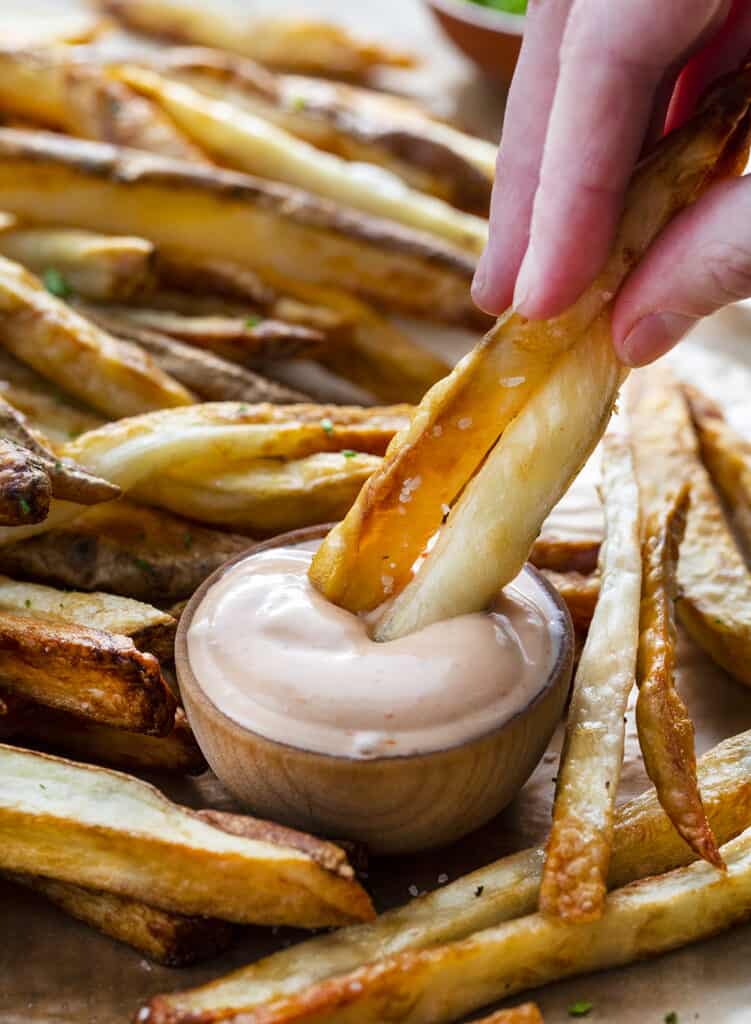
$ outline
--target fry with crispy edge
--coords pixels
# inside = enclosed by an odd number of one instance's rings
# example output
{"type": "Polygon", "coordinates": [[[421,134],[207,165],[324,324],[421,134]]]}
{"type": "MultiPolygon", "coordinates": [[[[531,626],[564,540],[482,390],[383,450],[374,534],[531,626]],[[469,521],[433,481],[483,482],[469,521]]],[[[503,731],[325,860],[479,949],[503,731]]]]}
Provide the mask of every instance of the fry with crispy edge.
{"type": "Polygon", "coordinates": [[[745,69],[708,94],[696,116],[681,129],[668,135],[638,168],[629,187],[613,250],[602,272],[571,308],[552,320],[532,322],[508,311],[482,342],[424,397],[408,428],[395,438],[383,467],[363,489],[349,514],[319,548],[311,569],[311,579],[331,601],[353,611],[372,610],[386,599],[380,566],[388,557],[395,603],[376,633],[382,639],[392,638],[443,616],[449,603],[451,614],[480,609],[520,568],[551,504],[563,493],[607,424],[622,376],[612,352],[608,309],[615,291],[654,238],[673,216],[697,197],[732,155],[737,172],[742,165],[738,153],[746,142],[751,69],[745,69]],[[460,497],[430,554],[411,584],[412,566],[442,522],[446,509],[460,497]],[[563,448],[549,442],[558,428],[565,437],[563,448]],[[536,473],[534,495],[528,494],[527,471],[536,473]],[[478,525],[478,516],[491,528],[487,536],[478,525]],[[553,406],[539,408],[543,391],[553,406]],[[498,495],[504,496],[499,516],[498,495]]]}
{"type": "Polygon", "coordinates": [[[543,533],[534,543],[528,560],[538,568],[557,574],[578,574],[585,577],[596,572],[601,541],[601,537],[580,538],[576,537],[564,537],[543,533]]]}
{"type": "Polygon", "coordinates": [[[154,246],[144,239],[125,236],[112,236],[66,228],[49,228],[20,227],[0,232],[0,254],[26,267],[34,273],[43,277],[46,271],[51,270],[59,274],[66,289],[75,294],[98,300],[122,301],[147,288],[152,281],[155,256],[154,246]]]}
{"type": "Polygon", "coordinates": [[[699,439],[702,460],[708,469],[714,483],[724,498],[731,512],[732,522],[747,549],[751,552],[751,443],[731,427],[719,406],[696,388],[683,385],[683,390],[689,403],[692,419],[699,439]]]}
{"type": "Polygon", "coordinates": [[[189,404],[193,398],[185,388],[160,370],[142,350],[132,344],[112,338],[47,291],[40,281],[18,264],[0,256],[0,343],[2,347],[77,398],[108,416],[129,416],[155,409],[189,404]]]}
{"type": "Polygon", "coordinates": [[[437,320],[475,323],[479,320],[468,291],[476,260],[441,241],[389,222],[341,208],[304,192],[237,173],[133,152],[99,143],[78,141],[48,133],[0,129],[0,208],[33,222],[52,223],[116,234],[137,234],[168,250],[183,251],[203,258],[227,260],[260,272],[266,270],[312,283],[327,284],[371,298],[381,304],[437,320]]]}
{"type": "Polygon", "coordinates": [[[190,596],[205,578],[230,558],[249,548],[253,542],[249,537],[210,529],[163,510],[137,505],[130,501],[122,500],[85,509],[68,524],[36,537],[0,548],[0,570],[13,576],[80,590],[105,590],[141,601],[167,605],[190,596]]]}
{"type": "Polygon", "coordinates": [[[477,1020],[474,1024],[544,1024],[543,1018],[537,1005],[533,1003],[526,1003],[513,1008],[502,1010],[477,1020]]]}
{"type": "Polygon", "coordinates": [[[98,9],[120,21],[128,29],[156,37],[214,47],[243,55],[273,67],[335,77],[361,77],[379,66],[406,68],[416,65],[414,55],[368,40],[358,38],[341,26],[327,21],[304,18],[275,17],[238,22],[238,18],[174,0],[98,0],[98,9]]]}
{"type": "Polygon", "coordinates": [[[45,520],[49,513],[52,492],[50,478],[42,461],[26,448],[9,439],[0,438],[0,524],[7,526],[17,526],[40,523],[45,520]]]}
{"type": "MultiPolygon", "coordinates": [[[[544,854],[541,848],[532,848],[494,862],[378,917],[372,924],[348,928],[281,951],[198,988],[155,997],[142,1011],[139,1020],[153,1024],[181,1024],[195,1021],[210,1024],[299,993],[308,986],[394,954],[420,950],[459,939],[517,917],[533,913],[537,903],[544,854]]],[[[609,886],[618,886],[689,863],[693,855],[662,810],[653,789],[616,809],[613,851],[608,878],[609,886]]],[[[751,731],[724,741],[698,760],[698,773],[709,817],[719,841],[726,842],[751,825],[751,731]]]]}
{"type": "Polygon", "coordinates": [[[20,49],[0,47],[0,110],[15,117],[86,139],[108,142],[156,153],[167,157],[206,162],[200,150],[187,139],[157,105],[103,73],[100,69],[77,58],[76,51],[66,47],[42,49],[20,49]]]}
{"type": "Polygon", "coordinates": [[[415,190],[390,172],[371,164],[365,171],[335,155],[323,152],[246,108],[232,105],[230,96],[215,100],[184,83],[159,75],[148,69],[126,64],[110,69],[120,82],[156,103],[196,145],[208,153],[220,164],[229,168],[299,187],[330,200],[373,216],[386,218],[412,229],[432,234],[479,257],[487,240],[487,221],[456,209],[442,200],[415,190]]]}
{"type": "Polygon", "coordinates": [[[674,606],[677,589],[677,569],[680,545],[685,533],[690,497],[689,483],[685,483],[664,509],[649,509],[644,518],[644,556],[637,680],[639,691],[636,707],[636,719],[641,749],[647,771],[655,786],[660,802],[678,831],[699,857],[720,868],[724,866],[702,802],[697,780],[693,725],[676,687],[674,679],[677,637],[674,606]]]}
{"type": "Polygon", "coordinates": [[[678,567],[678,596],[676,604],[678,616],[695,641],[723,668],[743,684],[751,686],[751,575],[726,522],[721,504],[699,455],[699,445],[684,396],[668,372],[658,368],[640,377],[629,390],[627,404],[634,443],[635,462],[642,501],[647,507],[657,507],[675,489],[677,481],[689,480],[691,487],[691,501],[678,567]]]}
{"type": "Polygon", "coordinates": [[[425,112],[398,96],[362,89],[341,83],[273,73],[250,60],[221,51],[198,47],[169,48],[137,59],[140,66],[146,63],[171,79],[185,83],[214,98],[225,98],[317,147],[348,160],[380,165],[395,173],[415,189],[435,195],[466,211],[487,216],[497,148],[494,144],[426,116],[425,112]]]}
{"type": "Polygon", "coordinates": [[[592,621],[600,592],[600,575],[596,572],[585,575],[574,570],[565,572],[560,572],[544,568],[540,570],[545,577],[556,589],[566,604],[576,631],[580,634],[586,634],[592,621]]]}
{"type": "Polygon", "coordinates": [[[226,950],[234,941],[238,929],[230,923],[206,917],[182,915],[156,908],[142,902],[113,894],[89,889],[73,884],[21,873],[2,872],[4,878],[43,895],[60,909],[114,939],[130,946],[155,962],[171,967],[183,967],[207,960],[226,950]]]}
{"type": "Polygon", "coordinates": [[[51,619],[43,619],[2,611],[0,615],[0,688],[24,698],[117,728],[159,736],[167,735],[173,725],[176,702],[160,671],[157,659],[152,655],[139,651],[131,639],[75,623],[51,619]]]}
{"type": "Polygon", "coordinates": [[[172,803],[152,786],[124,774],[0,745],[3,786],[0,795],[0,868],[41,875],[146,901],[157,907],[181,913],[214,916],[234,922],[317,927],[370,919],[374,914],[367,894],[358,884],[343,852],[332,844],[254,818],[211,811],[193,811],[172,803]]]}
{"type": "MultiPolygon", "coordinates": [[[[300,405],[286,406],[209,403],[119,420],[84,435],[64,447],[63,452],[90,470],[117,483],[125,493],[166,473],[180,480],[202,485],[220,473],[231,471],[232,463],[241,464],[260,459],[300,459],[313,454],[331,452],[382,453],[397,430],[407,421],[412,409],[407,406],[375,407],[300,405]]],[[[54,501],[48,518],[37,526],[0,528],[0,544],[16,541],[69,521],[79,512],[79,505],[54,501]]]]}
{"type": "Polygon", "coordinates": [[[600,594],[575,677],[558,774],[551,830],[547,844],[540,895],[540,912],[569,921],[592,921],[602,916],[613,837],[615,805],[623,757],[627,700],[635,681],[641,588],[641,557],[639,523],[639,497],[629,442],[611,436],[605,437],[601,488],[606,520],[605,540],[600,555],[600,594]]]}

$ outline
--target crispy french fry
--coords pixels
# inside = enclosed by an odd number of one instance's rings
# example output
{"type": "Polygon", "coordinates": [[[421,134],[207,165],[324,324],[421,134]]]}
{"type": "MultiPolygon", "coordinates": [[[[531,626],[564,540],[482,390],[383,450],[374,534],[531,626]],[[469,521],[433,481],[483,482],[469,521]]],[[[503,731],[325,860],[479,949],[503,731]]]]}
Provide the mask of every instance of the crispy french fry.
{"type": "Polygon", "coordinates": [[[666,372],[658,369],[642,376],[630,391],[628,404],[631,428],[634,439],[637,474],[643,503],[655,508],[686,479],[691,484],[691,502],[678,567],[679,594],[676,605],[680,619],[693,638],[722,667],[741,682],[751,686],[751,577],[725,519],[720,502],[700,458],[698,443],[686,402],[678,386],[666,372]]]}
{"type": "Polygon", "coordinates": [[[161,371],[138,347],[111,337],[87,321],[59,299],[48,292],[39,280],[19,265],[0,256],[0,345],[75,396],[106,415],[127,416],[152,409],[190,404],[192,398],[188,391],[161,371]]]}
{"type": "MultiPolygon", "coordinates": [[[[206,293],[244,300],[254,308],[266,309],[275,299],[275,292],[264,283],[254,270],[219,257],[208,258],[196,253],[172,252],[159,249],[157,257],[157,275],[161,286],[166,289],[177,289],[183,293],[183,298],[196,299],[201,297],[195,293],[206,293]]],[[[166,308],[174,308],[179,310],[179,306],[170,305],[166,308]]]]}
{"type": "Polygon", "coordinates": [[[211,46],[246,56],[273,67],[324,75],[362,77],[378,66],[411,67],[416,63],[413,55],[373,41],[358,38],[339,25],[321,20],[281,17],[249,20],[243,24],[233,17],[177,0],[98,0],[100,11],[118,19],[125,27],[134,31],[182,42],[211,46]]]}
{"type": "Polygon", "coordinates": [[[247,59],[216,50],[188,47],[162,50],[143,59],[172,80],[180,81],[213,98],[225,98],[313,145],[348,160],[379,165],[393,172],[415,189],[440,197],[457,207],[483,216],[487,215],[497,146],[434,120],[400,98],[355,88],[340,82],[323,82],[298,76],[276,75],[247,59]]]}
{"type": "Polygon", "coordinates": [[[152,280],[155,251],[152,244],[141,238],[122,236],[109,236],[67,228],[17,228],[0,232],[0,254],[25,266],[34,273],[43,277],[47,271],[57,274],[64,290],[98,300],[122,301],[147,287],[152,280]]]}
{"type": "Polygon", "coordinates": [[[625,709],[635,681],[642,577],[639,520],[639,497],[630,446],[624,441],[610,437],[604,443],[602,490],[606,521],[606,535],[600,558],[601,592],[576,673],[558,774],[551,832],[547,844],[540,895],[540,912],[569,921],[592,921],[602,917],[613,838],[615,805],[622,764],[625,736],[625,709]]]}
{"type": "Polygon", "coordinates": [[[122,896],[89,889],[66,882],[19,873],[3,872],[8,880],[41,894],[60,909],[111,937],[130,946],[156,962],[171,967],[183,967],[207,960],[229,948],[236,935],[236,928],[229,923],[206,917],[186,916],[152,907],[145,903],[122,896]]]}
{"type": "Polygon", "coordinates": [[[579,459],[595,442],[608,419],[620,377],[610,352],[608,306],[623,279],[665,224],[704,189],[727,154],[746,142],[745,118],[751,86],[751,70],[746,70],[709,95],[695,117],[680,130],[668,135],[637,169],[630,185],[612,253],[597,279],[570,309],[549,321],[529,321],[509,310],[480,344],[426,394],[408,428],[394,442],[382,469],[369,480],[346,519],[325,539],[314,560],[310,578],[330,600],[353,611],[370,610],[382,604],[386,596],[380,566],[388,556],[390,592],[397,595],[408,585],[415,561],[441,525],[446,509],[462,494],[461,501],[442,530],[439,545],[423,563],[419,588],[410,588],[425,614],[413,602],[409,616],[401,612],[411,600],[410,595],[397,597],[394,612],[379,634],[384,638],[441,614],[441,608],[423,588],[434,566],[443,567],[441,587],[453,614],[479,607],[519,569],[541,525],[540,517],[554,491],[564,490],[580,466],[579,459]],[[558,478],[541,482],[538,505],[510,506],[528,490],[516,485],[531,461],[531,451],[522,445],[514,455],[514,444],[530,442],[537,427],[554,426],[550,410],[536,426],[528,410],[543,384],[551,393],[577,366],[581,374],[567,380],[568,392],[555,394],[568,432],[567,471],[562,473],[551,455],[543,456],[558,478]],[[482,549],[473,542],[483,533],[475,526],[469,548],[463,528],[469,507],[475,515],[494,474],[492,504],[497,533],[510,518],[530,532],[512,542],[505,536],[503,570],[486,542],[482,549]],[[451,558],[446,551],[449,534],[464,548],[460,568],[455,559],[449,582],[451,558]],[[497,470],[507,469],[511,491],[498,490],[497,470]],[[498,494],[504,494],[503,516],[497,520],[498,494]],[[483,570],[483,585],[473,586],[476,568],[483,570]],[[591,402],[588,385],[600,374],[591,402]],[[465,485],[483,463],[482,471],[465,491],[465,485]],[[513,441],[503,436],[513,421],[513,441]],[[590,373],[586,359],[592,357],[596,369],[590,373]],[[497,563],[497,571],[490,580],[487,573],[497,563]]]}
{"type": "Polygon", "coordinates": [[[566,538],[543,533],[534,543],[528,560],[538,568],[561,574],[577,573],[585,576],[594,573],[597,568],[601,537],[579,538],[566,538]]]}
{"type": "Polygon", "coordinates": [[[156,331],[205,349],[241,365],[257,365],[265,360],[315,355],[324,344],[324,336],[308,327],[293,325],[249,315],[243,318],[232,318],[217,316],[194,317],[162,310],[113,306],[109,308],[113,316],[127,324],[156,331]]]}
{"type": "Polygon", "coordinates": [[[0,129],[0,208],[35,222],[53,223],[98,231],[139,235],[168,250],[178,250],[204,258],[228,260],[258,271],[270,270],[290,278],[333,286],[369,297],[386,306],[439,320],[477,322],[468,287],[476,263],[470,256],[425,235],[334,206],[307,194],[232,172],[160,159],[100,144],[77,142],[47,133],[0,129]]]}
{"type": "Polygon", "coordinates": [[[747,549],[751,552],[751,444],[728,424],[720,408],[698,389],[684,385],[683,389],[689,403],[692,418],[699,440],[702,458],[716,486],[724,498],[730,510],[732,522],[747,549]]]}
{"type": "Polygon", "coordinates": [[[237,401],[252,404],[263,402],[286,404],[309,401],[308,396],[270,380],[245,367],[240,366],[210,352],[205,351],[148,328],[137,326],[130,320],[121,319],[108,308],[94,307],[89,304],[81,309],[88,318],[113,335],[135,343],[145,350],[161,369],[206,401],[237,401]]]}
{"type": "Polygon", "coordinates": [[[59,590],[45,585],[17,581],[6,576],[0,576],[0,611],[47,620],[75,623],[103,631],[129,637],[138,649],[153,654],[161,660],[172,660],[176,622],[169,614],[142,602],[108,593],[98,592],[89,593],[59,590]]]}
{"type": "Polygon", "coordinates": [[[131,639],[70,622],[32,617],[3,611],[0,615],[0,678],[3,688],[10,693],[114,727],[157,736],[167,735],[173,725],[176,701],[162,677],[156,657],[137,650],[131,639]]]}
{"type": "Polygon", "coordinates": [[[114,499],[120,495],[119,487],[89,473],[69,459],[57,457],[30,428],[24,415],[0,397],[0,436],[29,452],[33,460],[49,478],[52,495],[57,498],[86,505],[114,499]]]}
{"type": "Polygon", "coordinates": [[[526,1003],[516,1007],[499,1011],[486,1017],[479,1019],[475,1024],[544,1024],[543,1017],[535,1003],[526,1003]]]}
{"type": "Polygon", "coordinates": [[[186,139],[158,106],[102,73],[97,67],[78,60],[72,50],[66,47],[26,50],[6,47],[0,49],[0,108],[6,113],[83,138],[138,148],[169,157],[206,162],[199,149],[186,139]]]}
{"type": "Polygon", "coordinates": [[[81,590],[104,590],[142,601],[166,605],[190,596],[205,578],[231,557],[250,547],[253,541],[248,537],[212,530],[162,510],[152,509],[123,500],[89,508],[67,525],[31,539],[0,548],[0,570],[14,576],[81,590]]]}
{"type": "Polygon", "coordinates": [[[663,511],[651,508],[644,521],[644,560],[637,681],[639,686],[636,715],[640,743],[646,767],[663,807],[678,831],[696,854],[718,868],[724,866],[702,802],[697,780],[693,724],[675,685],[674,675],[677,641],[674,606],[677,589],[677,570],[680,546],[685,532],[689,501],[689,486],[687,482],[663,511]]]}
{"type": "Polygon", "coordinates": [[[170,475],[153,477],[135,489],[134,495],[139,499],[216,526],[267,535],[311,525],[336,521],[346,514],[362,485],[381,463],[380,456],[347,450],[347,453],[320,453],[289,461],[259,459],[240,469],[219,471],[201,482],[170,475]]]}
{"type": "Polygon", "coordinates": [[[0,437],[0,525],[13,526],[41,523],[49,513],[51,498],[51,482],[45,467],[41,460],[27,449],[10,440],[0,437]]]}
{"type": "Polygon", "coordinates": [[[592,621],[600,592],[600,575],[595,572],[585,575],[576,571],[560,572],[544,568],[540,570],[545,577],[557,590],[567,606],[577,633],[586,634],[592,621]]]}
{"type": "MultiPolygon", "coordinates": [[[[397,953],[420,950],[458,939],[535,911],[543,862],[543,850],[530,849],[499,860],[378,917],[372,924],[348,928],[281,951],[198,988],[155,997],[140,1011],[143,1024],[185,1024],[197,1020],[211,1024],[304,990],[307,986],[397,953]]],[[[616,809],[613,853],[608,884],[617,886],[689,863],[693,855],[660,807],[653,789],[616,809]]],[[[722,742],[698,761],[699,777],[710,819],[719,841],[727,842],[751,825],[751,731],[722,742]]],[[[578,950],[580,938],[572,944],[578,950]]]]}
{"type": "Polygon", "coordinates": [[[134,65],[120,65],[111,71],[130,88],[156,103],[198,147],[209,153],[218,163],[229,168],[305,189],[340,204],[373,216],[386,218],[409,228],[434,235],[452,245],[479,256],[487,240],[487,220],[457,210],[444,201],[417,191],[385,169],[370,164],[365,171],[333,154],[323,152],[245,108],[231,105],[231,98],[214,99],[186,84],[134,65]]]}
{"type": "Polygon", "coordinates": [[[182,708],[176,708],[174,726],[167,735],[157,737],[121,730],[36,703],[5,694],[6,712],[0,719],[0,734],[5,742],[27,746],[40,746],[50,753],[71,757],[81,761],[127,771],[152,771],[176,775],[199,775],[208,768],[182,708]]]}
{"type": "Polygon", "coordinates": [[[181,913],[215,916],[240,923],[285,924],[313,927],[371,919],[373,913],[369,898],[357,882],[343,852],[334,845],[252,818],[207,811],[192,811],[172,803],[153,787],[127,775],[0,745],[0,761],[4,783],[0,797],[0,868],[37,874],[146,901],[155,906],[181,913]]]}

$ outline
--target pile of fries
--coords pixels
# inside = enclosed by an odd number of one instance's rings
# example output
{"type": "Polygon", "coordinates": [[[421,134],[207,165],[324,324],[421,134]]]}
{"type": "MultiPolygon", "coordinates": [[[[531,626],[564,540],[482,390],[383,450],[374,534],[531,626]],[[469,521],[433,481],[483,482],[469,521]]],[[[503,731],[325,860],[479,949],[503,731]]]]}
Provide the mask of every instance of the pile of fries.
{"type": "MultiPolygon", "coordinates": [[[[626,375],[610,345],[610,311],[616,290],[659,232],[721,174],[739,173],[748,146],[751,72],[747,67],[715,87],[691,122],[665,139],[635,172],[612,255],[594,284],[562,316],[534,324],[509,311],[453,371],[392,323],[392,313],[482,327],[467,287],[485,238],[494,148],[439,121],[411,102],[361,86],[380,66],[409,67],[414,58],[323,23],[276,18],[247,25],[175,0],[100,0],[101,11],[129,30],[182,44],[144,51],[97,47],[98,20],[74,20],[59,37],[6,41],[0,52],[0,735],[0,873],[153,959],[178,966],[216,954],[247,924],[346,927],[277,953],[204,987],[154,998],[137,1015],[152,1024],[447,1022],[541,983],[650,956],[723,929],[751,915],[751,733],[728,740],[696,761],[691,720],[675,686],[676,617],[719,666],[751,686],[751,573],[724,514],[723,501],[735,510],[735,530],[751,549],[751,450],[707,397],[658,370],[628,384],[628,433],[603,442],[604,543],[537,537],[545,519],[602,437],[626,375]],[[340,847],[245,815],[181,808],[139,777],[141,773],[199,774],[207,768],[180,705],[172,672],[174,630],[185,602],[214,569],[264,535],[339,519],[314,558],[311,580],[331,601],[354,612],[377,612],[374,635],[385,642],[445,617],[482,609],[531,557],[568,603],[581,645],[546,847],[521,851],[378,917],[340,847]],[[616,808],[627,704],[635,685],[638,737],[654,790],[616,808]]],[[[487,1024],[540,1024],[539,1010],[530,1003],[487,1017],[487,1024]]]]}

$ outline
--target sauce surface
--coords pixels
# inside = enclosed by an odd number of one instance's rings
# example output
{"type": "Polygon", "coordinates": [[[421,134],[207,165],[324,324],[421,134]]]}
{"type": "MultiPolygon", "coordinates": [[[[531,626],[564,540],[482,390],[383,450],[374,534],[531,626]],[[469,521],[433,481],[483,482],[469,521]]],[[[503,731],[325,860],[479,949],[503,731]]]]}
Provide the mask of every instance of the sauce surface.
{"type": "Polygon", "coordinates": [[[525,571],[505,590],[489,613],[466,615],[435,624],[405,638],[385,644],[370,640],[365,620],[328,602],[308,581],[307,573],[316,544],[270,549],[240,561],[209,589],[195,614],[186,638],[191,669],[211,702],[234,721],[262,735],[302,749],[358,758],[406,755],[444,749],[485,734],[527,706],[545,684],[557,657],[563,627],[558,609],[534,577],[525,571]]]}

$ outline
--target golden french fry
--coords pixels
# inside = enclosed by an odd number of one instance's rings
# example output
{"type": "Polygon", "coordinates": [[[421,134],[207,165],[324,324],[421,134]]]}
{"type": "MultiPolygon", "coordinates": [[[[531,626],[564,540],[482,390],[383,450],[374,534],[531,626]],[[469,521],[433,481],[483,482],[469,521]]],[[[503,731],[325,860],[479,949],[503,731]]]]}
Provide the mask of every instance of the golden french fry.
{"type": "Polygon", "coordinates": [[[295,186],[369,215],[394,221],[409,228],[437,236],[447,243],[479,256],[487,240],[487,221],[455,209],[444,201],[415,190],[390,172],[370,164],[365,171],[333,154],[323,152],[246,108],[231,105],[231,97],[215,99],[182,82],[162,76],[148,69],[132,65],[121,65],[111,70],[118,80],[158,105],[196,145],[211,155],[217,163],[235,170],[295,186]]]}
{"type": "Polygon", "coordinates": [[[486,1017],[477,1020],[476,1024],[544,1024],[543,1017],[535,1003],[526,1003],[516,1007],[499,1011],[486,1017]]]}
{"type": "Polygon", "coordinates": [[[104,235],[67,228],[46,228],[19,227],[0,232],[0,254],[24,266],[41,277],[50,272],[63,290],[92,299],[121,301],[146,288],[152,280],[155,255],[154,246],[146,240],[134,237],[104,235]]]}
{"type": "Polygon", "coordinates": [[[713,481],[727,503],[730,510],[732,523],[751,552],[751,444],[728,424],[720,408],[698,389],[684,385],[683,389],[688,401],[693,421],[698,437],[703,461],[709,471],[713,481]]]}
{"type": "Polygon", "coordinates": [[[52,492],[50,479],[43,462],[25,447],[20,446],[14,441],[0,438],[0,524],[7,526],[15,526],[40,523],[45,520],[49,512],[52,492]]]}
{"type": "MultiPolygon", "coordinates": [[[[530,849],[496,861],[385,914],[371,924],[347,928],[281,951],[198,988],[155,997],[142,1010],[139,1019],[147,1024],[189,1024],[197,1019],[212,1024],[305,990],[308,986],[394,954],[431,948],[535,911],[543,862],[543,850],[530,849]]],[[[662,810],[653,789],[616,809],[613,852],[608,885],[617,886],[689,863],[693,855],[662,810]]],[[[727,842],[751,825],[751,731],[723,742],[699,759],[698,771],[708,813],[719,842],[727,842]]],[[[572,947],[579,949],[579,938],[572,947]]]]}
{"type": "Polygon", "coordinates": [[[111,937],[130,946],[156,962],[171,967],[184,967],[206,960],[228,949],[236,936],[236,928],[229,923],[206,917],[179,915],[126,897],[85,888],[71,883],[20,873],[2,872],[6,879],[43,895],[60,909],[111,937]]]}
{"type": "Polygon", "coordinates": [[[540,570],[545,577],[556,589],[564,601],[569,611],[575,629],[579,635],[586,634],[592,621],[600,592],[600,575],[595,572],[585,575],[576,571],[560,572],[544,568],[540,570]]]}
{"type": "Polygon", "coordinates": [[[176,702],[160,671],[157,658],[137,650],[131,639],[68,621],[17,614],[4,611],[0,613],[0,681],[9,693],[118,728],[160,736],[166,735],[173,725],[176,702]]]}
{"type": "Polygon", "coordinates": [[[382,305],[439,320],[476,323],[477,315],[468,292],[475,259],[426,235],[337,207],[314,196],[224,170],[159,159],[96,143],[84,143],[43,132],[32,133],[0,128],[0,208],[34,222],[53,223],[109,233],[139,235],[170,251],[180,251],[205,258],[226,260],[259,272],[267,270],[312,283],[329,284],[373,299],[382,305]]]}
{"type": "Polygon", "coordinates": [[[192,398],[185,388],[162,372],[139,348],[123,341],[117,341],[87,321],[59,299],[47,291],[40,281],[19,265],[0,256],[0,345],[17,358],[25,362],[75,396],[106,415],[127,416],[152,409],[190,404],[192,398]]]}
{"type": "Polygon", "coordinates": [[[215,47],[244,55],[270,66],[324,75],[362,77],[377,66],[412,67],[415,63],[414,55],[368,40],[358,38],[339,25],[321,20],[281,17],[248,20],[244,25],[234,17],[196,7],[177,0],[98,0],[99,10],[119,20],[128,29],[162,38],[215,47]]]}
{"type": "Polygon", "coordinates": [[[241,923],[284,924],[315,927],[369,919],[374,915],[368,896],[356,881],[344,853],[334,845],[255,819],[209,811],[192,811],[172,803],[153,787],[128,775],[0,745],[0,762],[4,783],[0,797],[0,868],[41,875],[145,901],[157,907],[181,913],[212,916],[241,923]]]}
{"type": "MultiPolygon", "coordinates": [[[[503,434],[514,420],[520,437],[520,419],[531,434],[536,428],[526,408],[545,382],[550,389],[577,357],[564,358],[578,341],[582,376],[571,381],[565,401],[570,442],[582,446],[568,469],[578,470],[577,457],[594,444],[609,415],[619,378],[610,356],[608,307],[622,280],[666,223],[705,188],[728,153],[745,143],[751,72],[747,69],[709,95],[695,117],[681,129],[666,137],[636,171],[626,197],[624,211],[611,255],[599,276],[570,309],[549,321],[528,321],[509,310],[485,339],[424,397],[408,428],[395,439],[382,469],[370,479],[347,517],[322,544],[313,562],[311,579],[330,600],[353,611],[372,610],[387,598],[380,567],[389,558],[389,592],[398,595],[409,583],[414,563],[459,495],[465,511],[469,506],[468,496],[483,476],[489,481],[487,454],[502,439],[493,456],[509,469],[509,483],[513,483],[509,465],[515,458],[503,434]],[[591,377],[583,353],[589,349],[601,376],[591,409],[586,391],[591,377]],[[609,352],[595,353],[595,335],[609,352]],[[482,471],[468,489],[463,488],[483,463],[482,471]],[[578,431],[568,422],[573,416],[580,421],[578,431]]],[[[479,607],[491,595],[485,585],[469,594],[467,587],[477,565],[462,561],[460,572],[470,601],[455,602],[456,573],[440,581],[453,613],[479,607]]],[[[506,568],[518,564],[523,540],[527,553],[541,524],[540,506],[534,507],[515,508],[511,516],[531,529],[491,582],[495,590],[507,579],[506,568]]],[[[445,544],[439,558],[434,549],[422,565],[423,578],[431,563],[446,566],[445,544]]],[[[500,493],[509,507],[518,496],[514,489],[493,492],[494,519],[500,493]]],[[[453,512],[441,535],[452,533],[466,543],[453,512]]],[[[427,619],[414,613],[410,618],[401,616],[400,630],[427,619]]],[[[433,616],[440,611],[423,592],[421,600],[433,616]]],[[[382,637],[395,636],[396,616],[382,632],[382,637]]],[[[565,489],[571,478],[560,473],[554,485],[565,489]]],[[[516,457],[518,471],[529,453],[521,447],[516,457]]],[[[495,562],[495,552],[481,567],[486,570],[495,562]]],[[[552,482],[543,490],[547,499],[554,489],[552,482]]],[[[488,558],[487,544],[480,557],[488,558]]]]}
{"type": "Polygon", "coordinates": [[[535,540],[528,560],[539,569],[562,575],[573,574],[588,576],[596,572],[602,537],[598,536],[586,538],[573,537],[567,538],[544,533],[535,540]]]}
{"type": "Polygon", "coordinates": [[[691,487],[691,501],[678,567],[679,594],[676,606],[680,619],[693,638],[723,668],[741,682],[751,686],[751,575],[729,529],[719,500],[700,458],[698,443],[686,402],[678,386],[666,371],[657,369],[640,377],[628,397],[630,423],[634,440],[637,475],[643,503],[656,508],[687,479],[691,487]]]}
{"type": "Polygon", "coordinates": [[[231,557],[250,547],[253,542],[249,537],[212,530],[162,510],[148,508],[122,500],[87,509],[66,525],[36,537],[0,548],[0,570],[15,577],[36,580],[79,590],[104,590],[145,602],[153,601],[165,605],[189,597],[206,577],[231,557]]]}
{"type": "Polygon", "coordinates": [[[602,916],[612,846],[616,798],[622,765],[625,733],[625,712],[630,691],[634,686],[639,635],[639,615],[642,577],[639,520],[639,497],[630,445],[626,442],[609,436],[604,441],[602,489],[606,523],[605,539],[600,558],[600,595],[577,669],[567,719],[565,740],[558,773],[552,825],[547,844],[540,896],[540,912],[569,921],[592,921],[602,916]]]}

